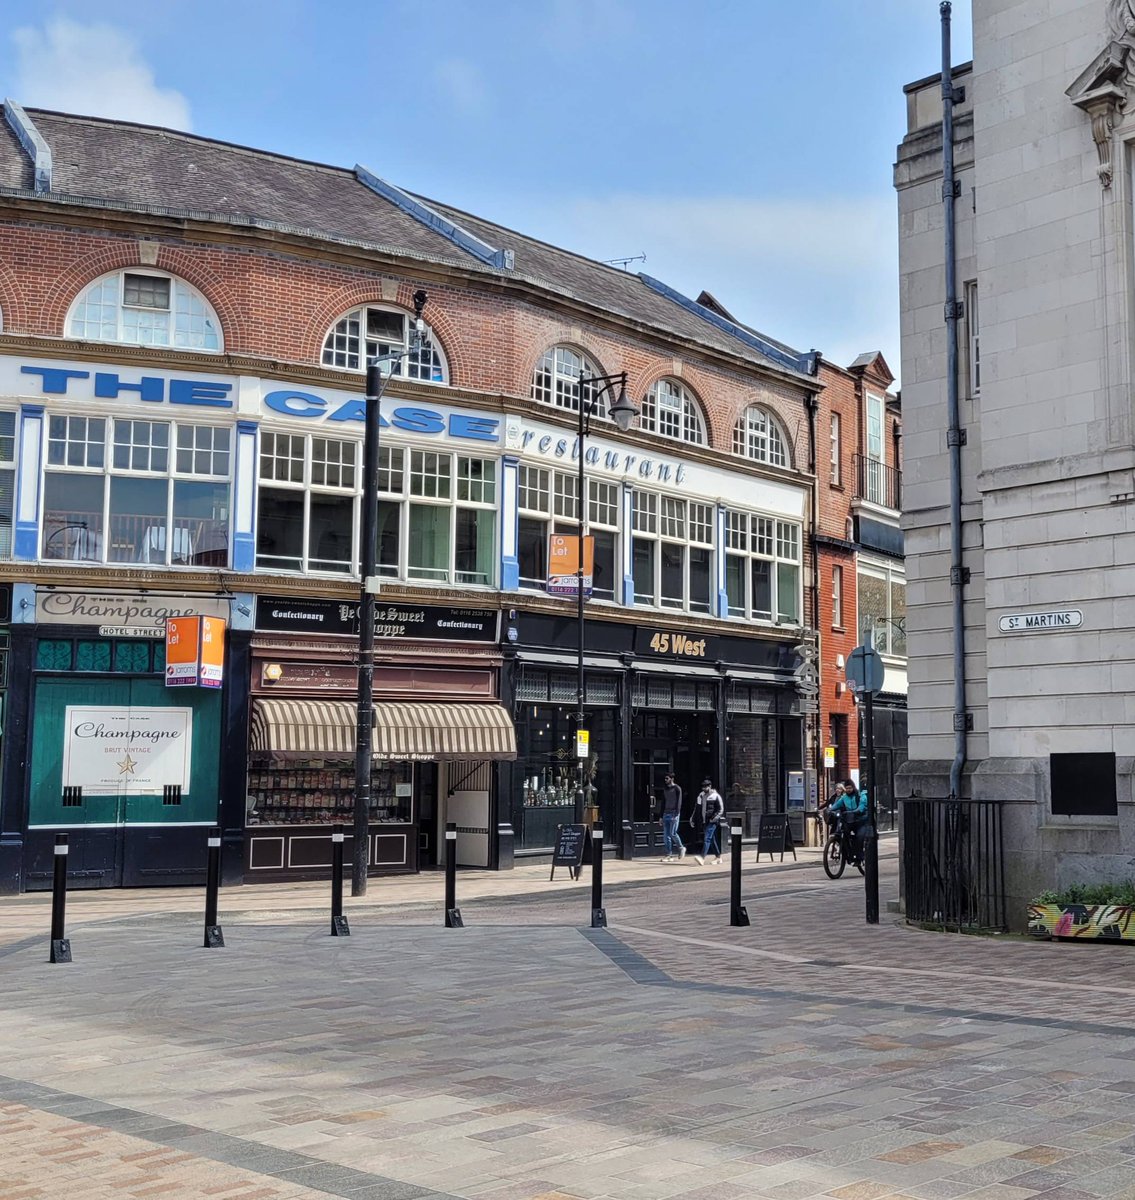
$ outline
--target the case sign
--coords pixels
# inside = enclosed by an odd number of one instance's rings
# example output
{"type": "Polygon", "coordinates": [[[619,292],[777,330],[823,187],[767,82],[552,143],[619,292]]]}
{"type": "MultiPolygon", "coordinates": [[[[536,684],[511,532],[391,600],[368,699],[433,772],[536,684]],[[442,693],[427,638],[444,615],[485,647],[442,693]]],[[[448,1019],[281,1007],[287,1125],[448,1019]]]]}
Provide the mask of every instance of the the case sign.
{"type": "Polygon", "coordinates": [[[223,683],[225,621],[220,618],[194,615],[168,618],[166,622],[166,659],[165,682],[167,687],[186,686],[221,687],[223,683]]]}
{"type": "Polygon", "coordinates": [[[191,708],[118,706],[114,707],[66,706],[62,785],[81,787],[87,795],[159,795],[168,784],[189,792],[192,755],[192,712],[191,708]]]}

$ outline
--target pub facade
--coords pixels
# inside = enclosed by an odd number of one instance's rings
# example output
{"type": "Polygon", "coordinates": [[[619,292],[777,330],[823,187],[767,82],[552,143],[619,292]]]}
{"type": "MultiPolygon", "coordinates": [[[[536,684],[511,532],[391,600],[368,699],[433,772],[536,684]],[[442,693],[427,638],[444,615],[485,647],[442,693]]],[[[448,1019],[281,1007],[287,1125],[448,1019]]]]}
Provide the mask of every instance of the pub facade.
{"type": "Polygon", "coordinates": [[[445,821],[457,821],[459,863],[492,868],[550,853],[556,826],[573,814],[576,603],[549,593],[549,538],[578,532],[581,509],[596,555],[584,629],[587,806],[614,852],[628,857],[657,851],[657,787],[672,770],[690,798],[709,775],[750,831],[762,811],[804,812],[815,689],[799,668],[814,652],[811,527],[815,450],[805,413],[819,388],[816,354],[794,352],[649,279],[611,270],[446,208],[427,221],[396,187],[352,173],[125,124],[5,107],[6,125],[61,148],[59,185],[32,186],[26,138],[0,142],[0,246],[17,235],[38,247],[0,280],[0,576],[10,595],[0,787],[0,890],[48,887],[55,834],[70,835],[75,886],[182,884],[203,880],[205,831],[222,827],[224,883],[318,878],[328,870],[331,829],[353,811],[365,360],[402,348],[381,404],[374,742],[368,860],[376,874],[434,866],[445,821]],[[265,197],[297,182],[338,199],[298,212],[264,211],[254,241],[223,203],[139,179],[130,197],[113,190],[95,148],[146,158],[159,143],[165,161],[206,161],[234,195],[239,172],[256,169],[265,197]],[[223,654],[208,676],[168,657],[170,621],[222,622],[223,654]],[[616,429],[589,378],[622,373],[640,416],[626,434],[616,429]],[[427,291],[425,342],[411,346],[412,295],[427,291]],[[578,439],[579,404],[591,411],[586,440],[578,439]],[[342,229],[326,227],[327,212],[349,213],[342,229]]]}

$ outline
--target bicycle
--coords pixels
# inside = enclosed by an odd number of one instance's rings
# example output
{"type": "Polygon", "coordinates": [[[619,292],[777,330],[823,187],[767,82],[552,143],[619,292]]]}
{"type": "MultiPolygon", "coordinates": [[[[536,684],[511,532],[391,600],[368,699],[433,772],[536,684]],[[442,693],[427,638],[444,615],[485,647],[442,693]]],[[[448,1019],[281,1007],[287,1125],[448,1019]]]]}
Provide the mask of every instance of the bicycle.
{"type": "Polygon", "coordinates": [[[852,845],[852,829],[846,824],[843,812],[837,814],[835,823],[823,849],[823,866],[828,878],[835,880],[841,877],[848,862],[852,861],[862,876],[865,870],[863,862],[861,845],[852,845]]]}

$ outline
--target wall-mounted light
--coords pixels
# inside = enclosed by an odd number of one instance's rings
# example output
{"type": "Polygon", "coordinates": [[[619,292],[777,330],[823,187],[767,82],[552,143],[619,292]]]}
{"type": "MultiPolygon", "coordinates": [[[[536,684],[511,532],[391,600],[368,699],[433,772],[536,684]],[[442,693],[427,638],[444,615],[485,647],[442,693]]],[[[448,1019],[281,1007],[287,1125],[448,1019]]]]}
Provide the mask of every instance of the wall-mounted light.
{"type": "Polygon", "coordinates": [[[278,663],[270,663],[263,666],[262,677],[265,682],[276,682],[280,680],[284,673],[284,669],[282,665],[278,663]]]}
{"type": "Polygon", "coordinates": [[[842,671],[845,667],[845,657],[841,654],[837,654],[835,661],[836,668],[842,671]]]}

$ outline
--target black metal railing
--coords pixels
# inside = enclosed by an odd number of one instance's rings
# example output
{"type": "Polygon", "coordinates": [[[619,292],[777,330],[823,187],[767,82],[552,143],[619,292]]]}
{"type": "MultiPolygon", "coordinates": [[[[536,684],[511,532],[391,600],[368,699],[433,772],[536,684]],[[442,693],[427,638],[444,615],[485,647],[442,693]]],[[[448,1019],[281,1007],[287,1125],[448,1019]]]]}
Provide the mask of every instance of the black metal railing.
{"type": "Polygon", "coordinates": [[[898,512],[901,508],[902,472],[882,461],[857,453],[853,455],[854,481],[854,498],[867,501],[898,512]]]}
{"type": "Polygon", "coordinates": [[[906,920],[958,930],[1002,930],[1006,928],[1001,808],[996,802],[910,799],[901,801],[902,843],[906,920]]]}

